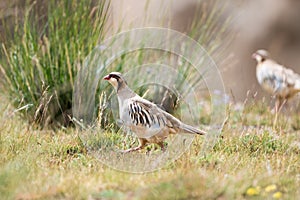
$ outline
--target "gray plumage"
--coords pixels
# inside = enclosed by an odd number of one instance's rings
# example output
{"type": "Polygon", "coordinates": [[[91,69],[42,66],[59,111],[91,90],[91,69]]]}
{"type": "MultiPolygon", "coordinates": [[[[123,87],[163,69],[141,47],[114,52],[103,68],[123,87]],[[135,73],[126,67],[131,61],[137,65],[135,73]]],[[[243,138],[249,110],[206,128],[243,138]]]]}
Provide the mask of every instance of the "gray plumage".
{"type": "Polygon", "coordinates": [[[162,149],[164,149],[163,141],[166,139],[169,134],[185,133],[198,134],[202,135],[206,134],[206,132],[193,127],[189,125],[185,124],[178,119],[173,116],[160,108],[155,104],[141,97],[132,91],[128,86],[124,78],[121,73],[117,72],[113,72],[104,77],[105,81],[106,80],[114,87],[117,93],[119,108],[120,119],[121,119],[123,125],[133,131],[139,139],[140,145],[137,147],[126,150],[125,152],[128,152],[138,150],[144,147],[146,143],[156,143],[161,146],[162,149]]]}

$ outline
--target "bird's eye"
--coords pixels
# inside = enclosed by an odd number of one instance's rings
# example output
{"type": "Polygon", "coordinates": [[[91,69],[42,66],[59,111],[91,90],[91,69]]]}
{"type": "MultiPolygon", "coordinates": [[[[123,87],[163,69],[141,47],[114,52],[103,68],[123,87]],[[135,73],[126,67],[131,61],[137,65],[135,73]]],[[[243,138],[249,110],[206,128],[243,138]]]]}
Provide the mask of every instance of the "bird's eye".
{"type": "Polygon", "coordinates": [[[114,75],[110,75],[110,78],[113,78],[117,80],[118,81],[120,77],[116,75],[112,74],[114,75]]]}

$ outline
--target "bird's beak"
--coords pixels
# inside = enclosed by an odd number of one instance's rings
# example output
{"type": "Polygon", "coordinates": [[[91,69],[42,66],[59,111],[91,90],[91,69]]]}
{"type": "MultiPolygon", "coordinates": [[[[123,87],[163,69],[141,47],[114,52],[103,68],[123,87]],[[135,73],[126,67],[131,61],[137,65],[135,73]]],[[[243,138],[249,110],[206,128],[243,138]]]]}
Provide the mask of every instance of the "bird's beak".
{"type": "Polygon", "coordinates": [[[109,80],[111,78],[109,77],[111,76],[107,75],[102,79],[105,80],[109,80]]]}
{"type": "Polygon", "coordinates": [[[254,53],[252,55],[253,60],[254,59],[256,59],[256,55],[258,54],[254,53]]]}

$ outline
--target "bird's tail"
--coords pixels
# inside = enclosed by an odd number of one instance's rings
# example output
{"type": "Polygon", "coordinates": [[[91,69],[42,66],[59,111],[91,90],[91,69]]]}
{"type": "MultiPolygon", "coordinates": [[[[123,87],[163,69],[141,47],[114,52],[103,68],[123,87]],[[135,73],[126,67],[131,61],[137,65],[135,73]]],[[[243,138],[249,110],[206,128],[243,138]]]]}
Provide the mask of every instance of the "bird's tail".
{"type": "Polygon", "coordinates": [[[200,130],[192,126],[185,124],[183,124],[179,127],[185,132],[195,134],[203,135],[207,134],[206,131],[200,130]]]}

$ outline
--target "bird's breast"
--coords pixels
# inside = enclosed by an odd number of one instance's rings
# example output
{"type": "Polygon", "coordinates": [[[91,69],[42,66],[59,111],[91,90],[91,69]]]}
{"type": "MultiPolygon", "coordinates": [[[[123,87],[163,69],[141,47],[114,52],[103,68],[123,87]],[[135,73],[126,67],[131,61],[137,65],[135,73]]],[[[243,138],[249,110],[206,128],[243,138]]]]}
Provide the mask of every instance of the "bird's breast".
{"type": "Polygon", "coordinates": [[[257,66],[256,73],[257,80],[260,85],[262,85],[264,81],[265,77],[266,79],[267,73],[266,69],[262,66],[258,65],[260,66],[257,66]]]}
{"type": "Polygon", "coordinates": [[[128,124],[128,123],[130,120],[129,110],[127,106],[123,106],[127,104],[126,103],[125,101],[122,105],[119,100],[119,114],[120,118],[123,122],[128,124]]]}

